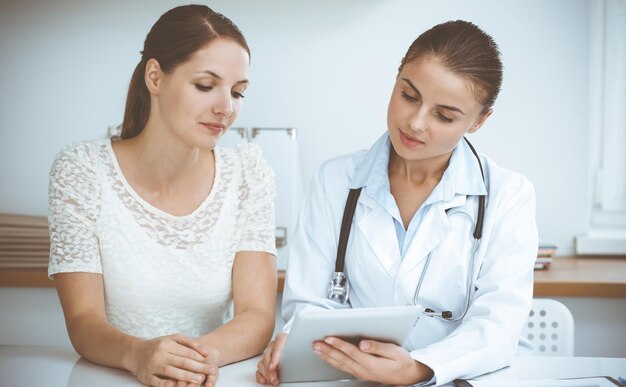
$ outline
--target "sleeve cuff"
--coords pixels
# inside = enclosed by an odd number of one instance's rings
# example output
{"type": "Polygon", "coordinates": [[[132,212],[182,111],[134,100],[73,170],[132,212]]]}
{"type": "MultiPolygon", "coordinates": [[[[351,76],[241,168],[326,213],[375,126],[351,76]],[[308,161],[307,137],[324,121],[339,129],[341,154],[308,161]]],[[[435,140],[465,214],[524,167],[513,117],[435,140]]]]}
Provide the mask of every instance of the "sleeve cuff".
{"type": "Polygon", "coordinates": [[[415,350],[410,353],[410,356],[416,361],[430,368],[433,372],[433,376],[430,380],[422,382],[412,385],[418,387],[431,385],[435,385],[437,382],[437,373],[436,367],[433,366],[431,360],[427,359],[422,350],[415,350]]]}
{"type": "Polygon", "coordinates": [[[412,387],[419,387],[432,385],[436,384],[436,376],[432,376],[434,377],[429,380],[430,381],[426,381],[418,383],[412,385],[412,387]]]}
{"type": "Polygon", "coordinates": [[[244,251],[253,251],[264,252],[277,256],[277,250],[275,246],[262,243],[249,242],[245,242],[238,245],[237,252],[244,251]]]}
{"type": "Polygon", "coordinates": [[[98,265],[79,265],[63,266],[52,264],[50,264],[48,268],[48,277],[53,280],[53,274],[64,273],[85,272],[89,273],[102,274],[102,268],[98,265]]]}

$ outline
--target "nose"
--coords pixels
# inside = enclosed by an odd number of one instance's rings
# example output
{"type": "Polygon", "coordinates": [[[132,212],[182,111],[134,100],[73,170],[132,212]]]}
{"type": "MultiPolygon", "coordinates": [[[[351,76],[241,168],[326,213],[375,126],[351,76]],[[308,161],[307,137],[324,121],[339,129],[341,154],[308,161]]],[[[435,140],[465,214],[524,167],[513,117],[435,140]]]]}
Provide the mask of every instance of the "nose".
{"type": "Polygon", "coordinates": [[[229,91],[228,93],[220,93],[215,102],[212,109],[215,114],[220,115],[225,117],[229,117],[233,112],[233,103],[232,98],[229,91]]]}
{"type": "Polygon", "coordinates": [[[427,120],[428,110],[423,107],[418,108],[413,114],[408,117],[409,120],[408,125],[411,130],[415,132],[422,132],[426,130],[427,126],[427,120]]]}

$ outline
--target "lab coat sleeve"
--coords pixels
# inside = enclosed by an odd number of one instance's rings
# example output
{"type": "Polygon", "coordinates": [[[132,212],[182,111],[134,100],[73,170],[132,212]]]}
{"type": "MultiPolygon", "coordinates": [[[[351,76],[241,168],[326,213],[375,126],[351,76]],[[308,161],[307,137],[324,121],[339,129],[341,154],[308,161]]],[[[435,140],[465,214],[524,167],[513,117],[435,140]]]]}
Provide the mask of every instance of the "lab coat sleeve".
{"type": "Polygon", "coordinates": [[[538,241],[535,217],[535,200],[534,187],[524,178],[516,174],[514,181],[509,180],[498,196],[498,202],[490,204],[488,211],[493,211],[489,228],[485,223],[485,231],[489,235],[483,235],[483,242],[487,242],[485,246],[481,246],[484,256],[475,284],[476,290],[467,314],[459,327],[441,341],[411,352],[411,356],[416,360],[430,367],[434,372],[437,385],[445,384],[457,378],[470,378],[511,365],[514,359],[522,329],[530,310],[532,299],[534,262],[536,258],[538,241]]]}
{"type": "Polygon", "coordinates": [[[325,165],[315,172],[308,192],[303,201],[298,222],[292,240],[286,275],[285,287],[283,292],[282,315],[286,323],[282,331],[286,333],[290,331],[294,316],[304,309],[319,308],[333,309],[348,308],[348,304],[342,304],[327,298],[328,285],[335,268],[335,260],[339,233],[338,220],[333,219],[332,203],[345,202],[348,193],[347,189],[332,193],[341,197],[330,200],[327,196],[328,183],[324,182],[325,170],[329,171],[332,167],[325,165]]]}

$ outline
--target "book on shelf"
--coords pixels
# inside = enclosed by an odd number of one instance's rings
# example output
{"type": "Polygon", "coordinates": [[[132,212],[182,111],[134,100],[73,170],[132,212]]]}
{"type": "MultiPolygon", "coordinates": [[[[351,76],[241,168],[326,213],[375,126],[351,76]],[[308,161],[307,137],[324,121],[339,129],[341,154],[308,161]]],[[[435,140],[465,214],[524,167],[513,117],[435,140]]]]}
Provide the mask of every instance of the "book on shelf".
{"type": "Polygon", "coordinates": [[[552,262],[552,257],[538,257],[536,261],[534,266],[535,270],[541,270],[548,269],[550,265],[552,262]]]}
{"type": "Polygon", "coordinates": [[[557,245],[549,241],[540,239],[538,249],[537,258],[534,265],[535,270],[543,270],[549,268],[557,251],[557,245]]]}
{"type": "Polygon", "coordinates": [[[16,270],[43,269],[47,268],[48,264],[50,238],[49,238],[47,217],[43,216],[37,216],[0,213],[0,271],[5,270],[16,270]]]}

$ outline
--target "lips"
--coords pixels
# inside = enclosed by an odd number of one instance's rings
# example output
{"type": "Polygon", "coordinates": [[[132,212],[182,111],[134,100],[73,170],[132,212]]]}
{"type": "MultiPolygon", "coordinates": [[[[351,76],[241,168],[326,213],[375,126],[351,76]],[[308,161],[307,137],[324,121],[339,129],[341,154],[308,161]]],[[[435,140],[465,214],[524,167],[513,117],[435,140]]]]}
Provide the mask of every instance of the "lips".
{"type": "Polygon", "coordinates": [[[209,122],[201,122],[200,124],[215,134],[219,134],[220,133],[225,129],[225,125],[217,123],[209,122]]]}
{"type": "Polygon", "coordinates": [[[401,130],[399,130],[400,139],[405,146],[412,148],[414,148],[425,144],[424,142],[416,138],[410,136],[406,134],[401,130]]]}

